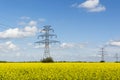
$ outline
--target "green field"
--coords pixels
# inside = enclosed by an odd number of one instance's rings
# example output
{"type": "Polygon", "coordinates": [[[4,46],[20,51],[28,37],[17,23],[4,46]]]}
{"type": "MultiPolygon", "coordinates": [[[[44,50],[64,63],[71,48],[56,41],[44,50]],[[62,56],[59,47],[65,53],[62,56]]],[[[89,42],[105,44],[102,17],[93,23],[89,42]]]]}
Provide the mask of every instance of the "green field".
{"type": "Polygon", "coordinates": [[[120,80],[120,64],[118,63],[0,63],[0,80],[120,80]]]}

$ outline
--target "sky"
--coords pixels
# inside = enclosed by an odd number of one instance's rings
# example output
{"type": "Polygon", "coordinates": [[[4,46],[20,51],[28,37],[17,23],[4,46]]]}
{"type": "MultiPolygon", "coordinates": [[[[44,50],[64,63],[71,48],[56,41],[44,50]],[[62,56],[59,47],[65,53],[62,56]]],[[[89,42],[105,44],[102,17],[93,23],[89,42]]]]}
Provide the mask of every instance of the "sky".
{"type": "Polygon", "coordinates": [[[47,25],[51,25],[55,32],[54,33],[59,37],[51,39],[60,41],[60,44],[54,44],[50,45],[50,53],[54,60],[57,61],[100,61],[101,59],[100,50],[103,46],[105,49],[105,60],[108,61],[115,61],[115,54],[118,54],[120,57],[120,30],[120,21],[120,13],[119,6],[120,0],[0,0],[0,60],[5,61],[38,61],[43,58],[44,49],[44,45],[35,45],[34,42],[41,40],[43,38],[37,39],[37,35],[43,34],[39,32],[43,29],[43,26],[47,25]]]}

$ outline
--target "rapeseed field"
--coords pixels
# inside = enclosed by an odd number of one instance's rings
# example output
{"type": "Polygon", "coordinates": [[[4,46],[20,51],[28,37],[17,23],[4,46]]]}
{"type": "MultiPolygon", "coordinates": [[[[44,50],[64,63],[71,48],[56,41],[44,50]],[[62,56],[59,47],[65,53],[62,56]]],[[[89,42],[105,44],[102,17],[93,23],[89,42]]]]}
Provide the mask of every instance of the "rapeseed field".
{"type": "Polygon", "coordinates": [[[0,63],[0,80],[120,80],[120,64],[118,63],[0,63]]]}

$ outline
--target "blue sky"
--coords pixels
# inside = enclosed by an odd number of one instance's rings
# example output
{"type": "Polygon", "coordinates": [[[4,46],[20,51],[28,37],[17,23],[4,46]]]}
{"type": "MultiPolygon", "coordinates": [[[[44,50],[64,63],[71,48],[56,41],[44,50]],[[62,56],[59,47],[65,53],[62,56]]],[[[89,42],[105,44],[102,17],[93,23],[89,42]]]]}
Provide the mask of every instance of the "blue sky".
{"type": "Polygon", "coordinates": [[[43,54],[43,45],[39,46],[34,46],[34,42],[38,41],[37,37],[39,33],[39,30],[45,25],[51,25],[58,37],[59,38],[55,39],[61,41],[61,44],[57,45],[52,45],[51,50],[51,56],[56,60],[72,60],[77,61],[75,60],[88,61],[98,61],[100,60],[99,51],[102,46],[107,45],[106,50],[106,58],[105,56],[106,61],[114,61],[115,59],[113,58],[116,53],[120,53],[120,35],[119,37],[120,31],[120,26],[119,28],[120,22],[120,9],[119,11],[120,4],[119,6],[120,1],[118,0],[11,0],[13,1],[7,0],[0,0],[0,12],[1,10],[0,17],[0,60],[15,61],[28,61],[32,60],[32,61],[41,59],[43,54]]]}

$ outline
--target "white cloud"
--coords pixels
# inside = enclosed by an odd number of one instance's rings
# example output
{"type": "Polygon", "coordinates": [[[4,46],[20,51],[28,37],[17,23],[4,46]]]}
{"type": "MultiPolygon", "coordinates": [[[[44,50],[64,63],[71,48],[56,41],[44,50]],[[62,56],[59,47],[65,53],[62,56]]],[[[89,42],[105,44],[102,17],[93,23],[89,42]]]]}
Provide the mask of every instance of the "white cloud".
{"type": "Polygon", "coordinates": [[[17,46],[12,42],[10,41],[8,41],[4,43],[0,43],[0,51],[7,52],[11,51],[15,51],[19,50],[19,47],[17,46]]]}
{"type": "Polygon", "coordinates": [[[41,23],[45,22],[47,20],[43,18],[40,18],[37,20],[41,23]]]}
{"type": "Polygon", "coordinates": [[[107,44],[111,46],[115,46],[120,47],[120,41],[119,40],[117,41],[112,40],[107,43],[107,44]]]}
{"type": "Polygon", "coordinates": [[[26,27],[23,29],[16,28],[12,29],[11,28],[5,31],[1,32],[0,33],[0,39],[14,38],[20,38],[27,37],[34,36],[37,31],[37,27],[33,26],[34,27],[26,27]]]}
{"type": "Polygon", "coordinates": [[[42,43],[42,45],[36,45],[32,47],[35,48],[37,49],[40,48],[44,48],[45,47],[42,43]]]}
{"type": "MultiPolygon", "coordinates": [[[[88,44],[86,43],[62,43],[59,45],[50,45],[50,48],[55,49],[75,49],[76,48],[77,49],[81,49],[87,47],[88,44]]],[[[46,46],[44,44],[36,45],[38,44],[35,45],[30,43],[27,45],[32,46],[34,47],[32,48],[44,48],[46,46]]]]}
{"type": "Polygon", "coordinates": [[[11,28],[4,31],[0,32],[0,39],[14,38],[21,38],[34,36],[38,30],[37,26],[37,22],[32,20],[33,21],[28,22],[26,26],[22,29],[18,28],[11,28]]]}
{"type": "Polygon", "coordinates": [[[83,48],[87,46],[87,43],[63,43],[59,46],[62,48],[83,48]]]}
{"type": "Polygon", "coordinates": [[[20,19],[27,20],[31,19],[31,18],[27,16],[23,16],[21,17],[20,18],[20,19]]]}
{"type": "Polygon", "coordinates": [[[107,10],[106,9],[104,6],[100,5],[98,7],[90,9],[89,11],[92,12],[99,12],[107,10]]]}
{"type": "Polygon", "coordinates": [[[86,0],[86,1],[82,3],[77,7],[81,7],[89,9],[96,8],[99,4],[99,0],[86,0]]]}
{"type": "Polygon", "coordinates": [[[32,43],[27,43],[28,46],[32,46],[34,44],[32,43]]]}
{"type": "Polygon", "coordinates": [[[19,24],[18,25],[22,26],[26,25],[26,22],[22,21],[17,23],[19,24]]]}
{"type": "Polygon", "coordinates": [[[78,5],[78,3],[75,3],[70,6],[72,7],[77,7],[78,5]]]}
{"type": "Polygon", "coordinates": [[[18,50],[18,47],[10,41],[6,42],[5,45],[9,48],[7,49],[14,50],[18,50]]]}
{"type": "Polygon", "coordinates": [[[27,23],[28,25],[35,25],[36,24],[37,26],[38,23],[42,23],[46,21],[46,19],[44,18],[40,18],[37,20],[36,21],[31,19],[32,18],[27,16],[24,16],[20,17],[20,21],[21,20],[23,21],[18,22],[18,25],[26,25],[26,21],[27,22],[29,21],[31,22],[27,23]],[[31,21],[30,21],[30,20],[31,20],[31,21]]]}
{"type": "Polygon", "coordinates": [[[28,26],[36,26],[37,25],[37,21],[31,20],[28,24],[28,26]]]}
{"type": "Polygon", "coordinates": [[[21,55],[22,54],[18,52],[17,54],[16,52],[16,57],[20,57],[21,55]]]}
{"type": "Polygon", "coordinates": [[[30,27],[31,26],[26,26],[24,29],[25,32],[29,32],[33,33],[37,32],[37,27],[36,26],[30,27]]]}
{"type": "Polygon", "coordinates": [[[99,12],[107,10],[106,9],[106,7],[101,4],[100,5],[100,0],[86,0],[86,1],[80,4],[76,4],[72,5],[73,7],[82,8],[86,9],[88,12],[99,12]]]}
{"type": "Polygon", "coordinates": [[[39,44],[31,43],[27,43],[28,46],[36,49],[40,48],[44,48],[46,46],[43,44],[39,44]]]}
{"type": "Polygon", "coordinates": [[[74,46],[74,44],[70,43],[62,43],[60,46],[60,47],[65,48],[73,48],[74,46]]]}

